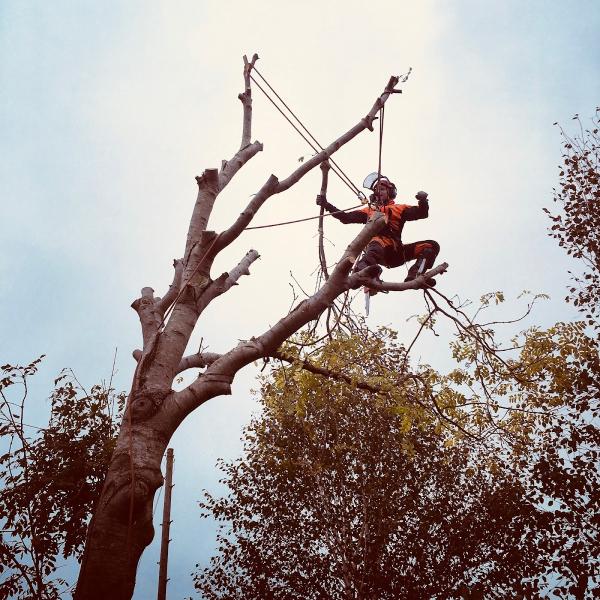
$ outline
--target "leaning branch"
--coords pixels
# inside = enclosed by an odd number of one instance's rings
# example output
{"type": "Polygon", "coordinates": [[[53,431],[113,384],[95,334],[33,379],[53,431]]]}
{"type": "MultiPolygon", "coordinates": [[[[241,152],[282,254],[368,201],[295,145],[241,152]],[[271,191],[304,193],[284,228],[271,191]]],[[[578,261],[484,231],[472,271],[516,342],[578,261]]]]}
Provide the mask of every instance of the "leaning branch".
{"type": "Polygon", "coordinates": [[[224,189],[234,176],[241,168],[245,164],[255,155],[263,149],[263,145],[257,141],[251,143],[252,116],[251,73],[258,56],[255,52],[250,62],[245,54],[243,58],[244,62],[244,68],[243,72],[244,80],[244,91],[237,96],[243,104],[243,112],[242,135],[240,147],[238,151],[231,160],[223,162],[219,176],[220,184],[220,190],[224,189]]]}
{"type": "Polygon", "coordinates": [[[373,393],[389,394],[389,390],[378,386],[374,386],[362,381],[354,380],[350,377],[341,373],[328,369],[322,368],[307,360],[295,357],[279,351],[274,351],[270,356],[279,360],[296,365],[303,369],[311,373],[353,385],[360,389],[373,393]]]}
{"type": "Polygon", "coordinates": [[[255,53],[250,62],[244,55],[244,91],[238,96],[243,106],[243,126],[242,141],[239,149],[229,161],[223,161],[220,171],[213,169],[206,170],[201,177],[197,177],[199,192],[190,223],[186,248],[186,258],[191,250],[192,246],[200,241],[200,235],[205,230],[217,196],[228,184],[237,172],[253,157],[264,148],[258,140],[250,144],[252,113],[252,103],[250,83],[250,73],[258,57],[255,53]]]}
{"type": "Polygon", "coordinates": [[[283,342],[309,322],[317,318],[340,294],[348,289],[349,285],[348,275],[357,257],[372,237],[385,227],[385,217],[381,214],[377,214],[365,226],[347,248],[343,256],[334,269],[328,281],[312,296],[303,301],[293,310],[260,336],[241,343],[210,365],[202,375],[185,389],[173,395],[173,401],[170,405],[171,409],[177,413],[177,418],[182,419],[199,405],[217,395],[230,394],[232,381],[239,370],[250,363],[263,357],[270,356],[283,342]]]}

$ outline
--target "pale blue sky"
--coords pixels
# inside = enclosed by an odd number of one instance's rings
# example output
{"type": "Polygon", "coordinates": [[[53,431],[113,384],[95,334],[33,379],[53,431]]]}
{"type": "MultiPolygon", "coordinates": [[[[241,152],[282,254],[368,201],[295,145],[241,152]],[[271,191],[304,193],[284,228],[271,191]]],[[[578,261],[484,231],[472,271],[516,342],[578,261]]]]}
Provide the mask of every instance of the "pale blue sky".
{"type": "MultiPolygon", "coordinates": [[[[241,54],[259,52],[259,67],[325,143],[352,125],[366,112],[391,75],[414,69],[403,95],[392,97],[386,110],[383,169],[398,185],[400,200],[410,202],[419,188],[430,192],[430,219],[406,226],[405,241],[428,237],[437,239],[451,268],[439,283],[441,291],[475,299],[488,290],[504,289],[512,298],[524,288],[551,293],[553,299],[539,310],[536,320],[546,325],[574,314],[562,304],[569,263],[547,234],[541,207],[550,205],[560,154],[560,140],[554,120],[570,126],[573,113],[590,116],[600,101],[600,7],[595,0],[566,3],[554,1],[299,2],[23,2],[6,0],[0,6],[0,178],[2,193],[0,273],[0,361],[25,362],[42,353],[48,354],[37,380],[30,420],[43,423],[42,404],[60,367],[71,366],[87,385],[109,374],[114,347],[119,348],[117,385],[126,389],[134,366],[129,352],[140,344],[137,317],[128,305],[147,284],[161,294],[171,279],[171,260],[182,253],[187,223],[195,197],[194,176],[234,154],[240,139],[241,54]]],[[[173,441],[176,456],[170,592],[175,599],[191,594],[190,571],[213,551],[213,525],[199,519],[195,503],[204,487],[214,488],[219,475],[214,466],[216,458],[237,455],[241,430],[256,403],[248,394],[256,372],[249,368],[235,385],[233,397],[214,400],[191,416],[173,441]]],[[[309,287],[317,260],[314,222],[303,225],[245,233],[219,260],[215,273],[230,268],[253,246],[264,256],[235,290],[210,308],[198,332],[215,352],[261,331],[289,309],[289,270],[309,287]]],[[[213,219],[216,229],[228,223],[271,172],[283,178],[309,150],[256,91],[254,136],[266,146],[221,198],[213,219]]],[[[259,224],[312,215],[320,175],[315,172],[283,196],[272,199],[255,221],[259,224]]],[[[408,336],[415,324],[405,319],[423,308],[420,294],[381,294],[372,300],[372,323],[389,323],[408,336]]],[[[339,154],[339,161],[357,183],[377,166],[377,135],[365,134],[339,154]]],[[[157,539],[144,558],[136,598],[150,597],[156,585],[157,539]]],[[[446,339],[425,339],[416,353],[440,368],[447,364],[446,339]]],[[[331,221],[326,227],[333,261],[357,230],[331,221]]],[[[356,203],[345,188],[333,179],[328,197],[340,207],[356,203]]],[[[403,279],[403,269],[385,275],[388,280],[403,279]]]]}

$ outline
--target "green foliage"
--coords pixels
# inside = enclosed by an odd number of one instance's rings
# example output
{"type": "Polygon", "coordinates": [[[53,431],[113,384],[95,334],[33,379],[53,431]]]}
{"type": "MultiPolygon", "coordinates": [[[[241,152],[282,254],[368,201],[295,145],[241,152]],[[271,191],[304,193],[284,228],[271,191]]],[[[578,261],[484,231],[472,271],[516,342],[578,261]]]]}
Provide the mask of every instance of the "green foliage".
{"type": "Polygon", "coordinates": [[[498,445],[483,445],[448,425],[429,404],[437,380],[430,368],[418,376],[428,384],[416,386],[405,362],[405,352],[388,329],[374,334],[339,336],[322,345],[310,358],[321,368],[344,373],[357,381],[386,384],[384,393],[373,394],[334,378],[323,378],[296,366],[275,368],[262,382],[263,415],[252,422],[244,434],[245,450],[243,459],[222,466],[231,495],[218,499],[207,493],[202,508],[222,523],[218,553],[209,567],[195,574],[195,587],[206,598],[448,598],[517,597],[534,594],[539,581],[532,575],[543,572],[549,560],[543,541],[550,533],[551,514],[533,503],[524,492],[524,484],[511,466],[500,459],[498,445]]]}
{"type": "Polygon", "coordinates": [[[65,369],[55,381],[55,388],[50,397],[51,411],[48,427],[41,429],[28,425],[24,420],[25,401],[27,397],[28,378],[35,374],[41,358],[26,366],[2,365],[3,376],[0,382],[0,436],[7,451],[0,458],[0,522],[3,528],[0,543],[0,571],[4,571],[0,587],[0,597],[23,598],[58,598],[68,583],[60,578],[53,578],[59,556],[80,558],[83,548],[87,525],[93,505],[100,492],[116,437],[117,424],[124,407],[125,394],[116,394],[110,386],[94,385],[89,392],[82,388],[71,371],[65,369]]]}
{"type": "Polygon", "coordinates": [[[534,444],[529,453],[529,460],[523,466],[530,496],[538,501],[550,504],[554,511],[554,571],[560,575],[561,584],[555,591],[555,595],[562,598],[582,598],[600,585],[600,486],[600,349],[597,338],[585,336],[585,323],[569,326],[562,325],[561,329],[568,328],[570,334],[562,338],[561,349],[568,355],[568,373],[554,372],[555,385],[549,392],[558,394],[561,400],[551,418],[542,423],[538,429],[534,444]]]}
{"type": "Polygon", "coordinates": [[[580,131],[576,136],[571,137],[561,130],[563,141],[562,164],[560,168],[559,189],[555,190],[554,199],[560,210],[558,214],[552,215],[548,209],[544,209],[553,222],[550,233],[568,253],[578,260],[583,267],[583,273],[573,276],[573,286],[569,290],[567,301],[572,302],[585,314],[589,326],[597,326],[600,313],[600,137],[599,133],[600,121],[600,107],[591,120],[591,128],[585,130],[577,114],[574,118],[579,125],[580,131]]]}

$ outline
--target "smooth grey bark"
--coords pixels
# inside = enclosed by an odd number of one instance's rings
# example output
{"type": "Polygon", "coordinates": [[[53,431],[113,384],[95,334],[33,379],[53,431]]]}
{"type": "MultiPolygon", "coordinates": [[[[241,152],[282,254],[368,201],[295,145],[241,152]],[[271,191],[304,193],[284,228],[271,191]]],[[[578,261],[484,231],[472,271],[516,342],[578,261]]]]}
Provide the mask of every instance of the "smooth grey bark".
{"type": "Polygon", "coordinates": [[[321,289],[261,334],[221,354],[201,352],[183,357],[189,340],[205,308],[215,299],[235,285],[242,275],[246,275],[259,254],[251,249],[232,270],[212,279],[211,269],[215,257],[241,234],[264,203],[272,196],[288,189],[365,129],[373,130],[373,120],[399,81],[393,76],[366,116],[323,150],[304,163],[282,181],[272,174],[230,227],[219,233],[208,229],[212,209],[220,193],[244,165],[263,148],[261,143],[251,142],[252,106],[250,73],[258,56],[254,55],[250,61],[244,56],[244,92],[239,95],[243,108],[242,137],[240,148],[230,160],[222,162],[220,169],[207,169],[197,180],[198,192],[191,216],[183,257],[175,261],[173,283],[163,298],[155,298],[153,289],[146,286],[132,306],[139,314],[144,347],[132,353],[137,362],[125,415],[101,496],[98,500],[88,531],[85,551],[75,594],[77,600],[129,599],[133,594],[137,566],[143,551],[153,538],[152,507],[155,492],[164,483],[160,467],[163,454],[173,433],[189,413],[211,398],[231,393],[231,383],[240,369],[256,360],[273,354],[285,340],[331,305],[341,293],[360,283],[375,283],[349,271],[369,240],[386,225],[383,216],[378,215],[364,227],[351,243],[321,289]],[[185,369],[206,368],[186,389],[175,393],[171,387],[175,377],[185,369]]]}

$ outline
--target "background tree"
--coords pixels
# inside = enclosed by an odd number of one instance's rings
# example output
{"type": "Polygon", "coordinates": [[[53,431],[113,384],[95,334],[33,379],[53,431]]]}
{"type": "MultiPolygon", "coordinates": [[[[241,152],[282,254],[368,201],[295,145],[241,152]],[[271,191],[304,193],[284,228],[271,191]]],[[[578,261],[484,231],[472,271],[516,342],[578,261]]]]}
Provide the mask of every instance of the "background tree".
{"type": "Polygon", "coordinates": [[[559,584],[554,586],[555,596],[563,598],[585,598],[595,594],[600,582],[600,432],[600,364],[598,339],[587,335],[584,323],[559,324],[543,334],[535,333],[551,351],[569,351],[569,366],[564,371],[556,373],[555,386],[562,388],[561,399],[550,419],[543,421],[537,429],[537,436],[522,465],[523,477],[531,499],[551,507],[553,520],[553,536],[547,540],[551,545],[553,560],[550,571],[559,576],[559,584]]]}
{"type": "Polygon", "coordinates": [[[578,115],[574,117],[579,126],[579,132],[571,137],[561,127],[562,143],[562,164],[560,168],[559,188],[555,190],[554,201],[558,206],[559,212],[553,215],[548,209],[544,209],[554,223],[551,228],[551,234],[568,253],[580,261],[583,266],[582,274],[573,274],[574,287],[570,288],[566,300],[579,308],[586,316],[589,324],[597,327],[600,303],[600,139],[599,131],[600,121],[600,108],[597,108],[589,129],[584,127],[578,115]]]}
{"type": "MultiPolygon", "coordinates": [[[[500,459],[505,453],[497,443],[487,444],[465,435],[435,413],[424,387],[410,385],[415,376],[406,368],[405,349],[398,345],[391,331],[338,336],[324,343],[310,358],[323,372],[314,374],[296,367],[278,367],[262,381],[263,414],[251,422],[244,435],[244,457],[223,467],[230,495],[218,499],[208,493],[202,506],[206,513],[220,521],[219,552],[208,568],[194,574],[195,586],[203,598],[453,598],[530,597],[538,591],[539,577],[551,560],[543,540],[550,535],[551,515],[526,494],[523,482],[509,463],[500,459]],[[363,389],[322,374],[340,372],[363,384],[363,389]],[[365,385],[386,385],[386,391],[374,394],[365,385]]],[[[449,394],[443,388],[435,392],[440,401],[449,394]]],[[[432,377],[428,368],[419,376],[432,377]]]]}
{"type": "Polygon", "coordinates": [[[86,529],[90,514],[101,489],[116,439],[117,425],[124,406],[125,394],[116,394],[110,383],[94,385],[88,392],[81,386],[72,371],[66,369],[55,381],[55,388],[50,397],[51,409],[48,427],[40,428],[26,424],[24,416],[30,377],[36,373],[41,358],[26,366],[3,365],[0,383],[0,442],[7,451],[0,458],[0,522],[2,529],[0,536],[0,598],[19,598],[53,599],[64,597],[70,582],[57,576],[58,558],[81,557],[86,529]]]}
{"type": "MultiPolygon", "coordinates": [[[[549,592],[561,598],[590,598],[598,586],[600,441],[599,428],[600,370],[598,338],[588,335],[589,326],[597,327],[597,301],[593,290],[570,289],[578,306],[586,312],[587,322],[559,323],[545,331],[534,326],[516,338],[508,355],[497,344],[490,326],[480,326],[436,290],[425,292],[429,310],[421,319],[422,327],[433,327],[439,314],[452,318],[458,329],[452,348],[457,367],[444,377],[428,368],[417,373],[397,372],[407,361],[391,349],[349,337],[346,355],[339,340],[329,343],[312,358],[320,367],[311,371],[330,380],[312,381],[309,374],[279,368],[263,386],[265,415],[252,423],[246,435],[246,457],[223,468],[232,495],[221,499],[207,495],[203,509],[222,520],[219,555],[212,559],[210,567],[195,575],[195,587],[207,597],[324,597],[461,597],[462,592],[489,597],[511,597],[549,592]],[[331,371],[344,372],[346,383],[361,381],[363,387],[331,394],[331,371]],[[376,370],[368,372],[375,356],[390,360],[386,377],[376,370]],[[377,388],[383,382],[405,382],[418,379],[417,387],[377,388]],[[443,554],[456,546],[451,536],[461,537],[455,563],[443,554]],[[475,529],[481,544],[473,551],[467,534],[475,529]],[[467,432],[489,441],[484,445],[469,443],[467,432]],[[441,424],[454,426],[455,435],[442,434],[441,424]],[[495,559],[505,564],[499,578],[495,559]],[[500,504],[505,511],[500,518],[493,512],[500,504]],[[389,393],[387,407],[378,390],[389,393]],[[432,562],[428,552],[443,560],[432,562]],[[468,525],[460,518],[468,512],[468,525]]],[[[581,238],[593,240],[595,232],[584,232],[594,222],[568,210],[561,219],[561,231],[577,230],[581,238]]],[[[498,293],[484,296],[479,312],[505,299],[498,293]]],[[[599,275],[594,263],[585,259],[590,282],[599,275]]]]}
{"type": "MultiPolygon", "coordinates": [[[[583,598],[595,595],[600,584],[600,420],[600,347],[597,333],[600,328],[600,164],[599,109],[595,111],[590,128],[585,130],[578,116],[574,116],[580,131],[571,137],[561,129],[563,140],[563,163],[560,169],[559,189],[554,198],[561,211],[550,216],[554,223],[550,234],[577,260],[580,274],[573,276],[574,286],[570,288],[566,300],[573,303],[585,315],[585,321],[572,324],[559,323],[546,332],[536,332],[531,336],[540,337],[547,352],[558,346],[571,355],[568,369],[562,376],[561,402],[552,419],[545,423],[527,465],[528,481],[532,496],[552,506],[556,523],[554,571],[559,577],[559,585],[555,587],[555,595],[565,598],[572,597],[583,598]]],[[[561,381],[561,374],[557,373],[555,381],[561,381]]]]}

